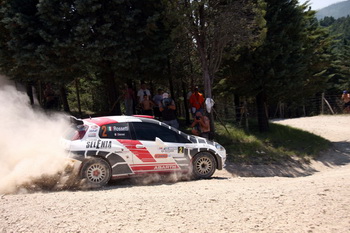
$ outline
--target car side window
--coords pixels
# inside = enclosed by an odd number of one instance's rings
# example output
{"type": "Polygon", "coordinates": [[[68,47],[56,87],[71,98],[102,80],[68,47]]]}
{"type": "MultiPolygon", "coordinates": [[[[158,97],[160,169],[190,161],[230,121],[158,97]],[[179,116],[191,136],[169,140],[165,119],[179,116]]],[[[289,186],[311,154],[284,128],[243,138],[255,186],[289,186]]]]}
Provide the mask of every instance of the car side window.
{"type": "Polygon", "coordinates": [[[100,138],[120,139],[131,139],[130,132],[129,124],[127,123],[115,123],[111,124],[101,125],[99,133],[100,138]]]}
{"type": "Polygon", "coordinates": [[[133,124],[135,132],[136,138],[137,140],[141,140],[154,141],[156,137],[160,138],[162,141],[167,142],[179,142],[179,138],[176,132],[165,127],[156,124],[143,122],[134,122],[133,124]]]}

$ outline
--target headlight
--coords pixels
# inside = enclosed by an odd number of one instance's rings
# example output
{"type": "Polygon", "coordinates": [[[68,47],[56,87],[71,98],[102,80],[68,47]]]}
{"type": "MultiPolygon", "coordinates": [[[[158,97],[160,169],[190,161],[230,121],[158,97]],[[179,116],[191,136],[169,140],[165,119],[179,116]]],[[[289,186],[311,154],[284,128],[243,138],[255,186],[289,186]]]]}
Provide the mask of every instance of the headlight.
{"type": "Polygon", "coordinates": [[[226,149],[224,147],[217,143],[216,142],[215,146],[219,151],[223,151],[226,149]]]}

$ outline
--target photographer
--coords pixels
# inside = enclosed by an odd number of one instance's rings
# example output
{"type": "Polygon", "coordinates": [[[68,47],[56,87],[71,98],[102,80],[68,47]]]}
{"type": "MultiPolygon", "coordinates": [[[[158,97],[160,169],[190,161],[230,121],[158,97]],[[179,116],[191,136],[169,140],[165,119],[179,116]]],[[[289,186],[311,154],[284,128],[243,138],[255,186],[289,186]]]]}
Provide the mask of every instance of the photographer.
{"type": "Polygon", "coordinates": [[[163,95],[163,99],[160,103],[159,105],[159,109],[162,114],[162,119],[164,123],[177,129],[179,126],[178,122],[176,118],[176,107],[174,101],[170,98],[168,93],[164,93],[163,95]]]}
{"type": "Polygon", "coordinates": [[[193,123],[191,124],[192,130],[192,134],[203,137],[204,138],[209,139],[210,129],[210,122],[208,117],[207,116],[203,116],[201,112],[199,111],[198,110],[195,114],[195,118],[193,123]]]}

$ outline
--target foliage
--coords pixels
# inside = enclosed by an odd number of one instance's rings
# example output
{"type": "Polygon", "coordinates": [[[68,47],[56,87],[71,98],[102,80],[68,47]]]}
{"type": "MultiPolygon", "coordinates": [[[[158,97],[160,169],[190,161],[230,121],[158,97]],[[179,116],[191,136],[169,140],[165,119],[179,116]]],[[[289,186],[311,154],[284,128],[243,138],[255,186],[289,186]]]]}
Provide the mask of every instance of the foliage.
{"type": "Polygon", "coordinates": [[[161,1],[140,1],[132,0],[126,1],[122,0],[118,1],[72,0],[67,1],[51,0],[1,1],[1,21],[0,28],[5,31],[1,39],[2,51],[0,61],[3,72],[10,76],[18,79],[39,80],[67,83],[79,77],[92,73],[100,78],[105,86],[105,91],[108,95],[108,100],[110,107],[118,97],[115,80],[117,78],[125,83],[127,79],[161,78],[166,67],[169,50],[168,40],[170,29],[166,27],[163,14],[164,8],[161,1]]]}
{"type": "Polygon", "coordinates": [[[330,80],[329,79],[327,91],[331,93],[337,94],[342,92],[344,90],[350,90],[350,66],[349,62],[350,56],[350,16],[336,19],[332,17],[326,17],[319,22],[321,26],[328,29],[334,41],[332,47],[333,59],[332,66],[328,74],[332,76],[330,80]]]}
{"type": "Polygon", "coordinates": [[[96,77],[92,76],[90,77],[81,78],[77,79],[77,83],[74,81],[68,84],[67,87],[68,96],[68,100],[71,104],[71,108],[72,112],[78,112],[79,108],[77,98],[77,93],[79,93],[80,100],[81,104],[81,109],[83,113],[88,113],[91,115],[97,112],[101,113],[105,111],[106,107],[108,110],[108,106],[105,106],[107,102],[107,97],[104,91],[104,86],[100,79],[96,77]],[[76,91],[76,88],[79,88],[79,92],[76,91]]]}
{"type": "Polygon", "coordinates": [[[272,105],[280,101],[285,102],[299,101],[316,93],[324,87],[328,77],[323,74],[330,65],[330,58],[329,54],[330,40],[327,31],[319,27],[315,16],[315,12],[310,10],[306,10],[307,5],[298,6],[298,1],[283,0],[285,1],[267,0],[266,13],[267,31],[265,40],[255,47],[249,48],[241,48],[240,55],[229,59],[225,61],[226,66],[223,72],[225,79],[220,85],[229,86],[233,87],[233,91],[240,96],[252,97],[256,97],[259,124],[262,131],[268,130],[267,112],[268,112],[267,106],[272,105]]]}
{"type": "Polygon", "coordinates": [[[246,1],[242,0],[236,1],[191,1],[185,0],[173,5],[173,8],[178,9],[180,13],[178,16],[184,23],[186,31],[191,37],[194,47],[197,51],[197,55],[201,65],[201,69],[206,97],[212,97],[212,84],[216,73],[221,65],[222,55],[226,47],[231,44],[232,45],[240,46],[244,44],[249,44],[259,33],[259,29],[256,22],[256,18],[260,13],[256,8],[256,1],[246,1]]]}
{"type": "MultiPolygon", "coordinates": [[[[197,85],[206,80],[201,90],[206,92],[207,97],[216,97],[215,101],[230,104],[233,95],[244,96],[247,101],[257,102],[263,98],[264,106],[276,109],[275,105],[279,102],[295,105],[302,103],[305,98],[315,95],[325,89],[335,91],[348,88],[348,55],[349,18],[334,19],[330,17],[320,21],[320,28],[314,11],[308,10],[308,4],[298,5],[298,0],[210,1],[173,1],[167,0],[147,1],[125,0],[102,1],[90,0],[70,0],[66,1],[54,0],[16,0],[10,1],[0,0],[0,71],[18,80],[53,82],[68,85],[69,102],[74,108],[78,107],[74,84],[79,79],[83,109],[94,111],[108,111],[120,96],[123,85],[128,81],[137,89],[139,81],[144,80],[148,81],[151,91],[161,87],[171,93],[178,105],[178,114],[183,115],[187,110],[180,101],[186,102],[186,94],[192,85],[197,85]],[[213,94],[210,85],[216,85],[213,94]],[[330,60],[335,60],[330,69],[330,60]],[[334,38],[338,39],[334,45],[334,38]]],[[[259,112],[263,114],[269,111],[260,107],[259,112]]]]}

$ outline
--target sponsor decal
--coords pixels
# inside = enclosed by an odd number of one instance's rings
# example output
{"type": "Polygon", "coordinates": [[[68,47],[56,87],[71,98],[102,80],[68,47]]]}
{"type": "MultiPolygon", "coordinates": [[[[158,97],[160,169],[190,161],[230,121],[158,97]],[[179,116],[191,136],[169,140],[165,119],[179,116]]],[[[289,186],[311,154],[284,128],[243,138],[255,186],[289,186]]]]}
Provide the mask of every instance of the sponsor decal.
{"type": "Polygon", "coordinates": [[[96,133],[90,133],[89,132],[88,137],[96,137],[96,133]]]}
{"type": "Polygon", "coordinates": [[[127,134],[123,133],[116,133],[113,135],[118,136],[125,136],[127,134]]]}
{"type": "Polygon", "coordinates": [[[98,140],[96,141],[88,141],[86,145],[86,148],[93,148],[97,149],[106,148],[111,148],[112,146],[112,141],[106,141],[98,140]]]}
{"type": "Polygon", "coordinates": [[[177,169],[177,165],[158,165],[160,166],[155,166],[154,170],[164,170],[173,169],[177,169]]]}
{"type": "Polygon", "coordinates": [[[99,130],[95,129],[90,129],[89,132],[97,132],[99,130]]]}
{"type": "Polygon", "coordinates": [[[168,156],[168,154],[155,154],[155,156],[153,157],[158,158],[167,158],[168,156]]]}
{"type": "Polygon", "coordinates": [[[97,125],[93,125],[89,127],[92,129],[98,129],[98,126],[97,125]]]}
{"type": "Polygon", "coordinates": [[[174,170],[179,170],[179,166],[175,163],[150,163],[146,164],[144,163],[142,164],[131,164],[130,166],[132,170],[136,173],[151,172],[167,171],[174,170]]]}
{"type": "Polygon", "coordinates": [[[129,127],[127,126],[122,127],[114,126],[108,126],[107,129],[108,131],[121,132],[129,131],[129,127]]]}
{"type": "Polygon", "coordinates": [[[182,154],[183,152],[184,154],[184,147],[178,147],[178,153],[182,154]]]}
{"type": "Polygon", "coordinates": [[[178,148],[176,147],[163,147],[165,148],[160,148],[161,150],[161,152],[174,152],[178,150],[178,148]]]}

